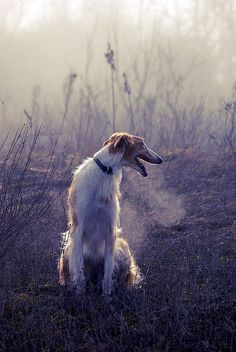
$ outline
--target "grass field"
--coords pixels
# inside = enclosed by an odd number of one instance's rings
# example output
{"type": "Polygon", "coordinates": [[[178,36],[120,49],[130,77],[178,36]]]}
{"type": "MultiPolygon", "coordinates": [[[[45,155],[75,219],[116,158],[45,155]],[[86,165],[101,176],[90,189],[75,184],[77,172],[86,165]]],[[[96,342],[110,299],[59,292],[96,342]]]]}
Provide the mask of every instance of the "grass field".
{"type": "Polygon", "coordinates": [[[57,196],[48,209],[44,217],[36,220],[4,258],[1,265],[0,300],[0,351],[141,351],[199,351],[236,351],[236,184],[235,161],[226,154],[203,155],[189,151],[166,155],[162,166],[149,166],[150,177],[144,180],[132,171],[125,171],[122,187],[122,219],[124,235],[128,237],[145,279],[140,287],[130,291],[116,289],[109,304],[104,303],[99,288],[90,286],[82,299],[60,289],[58,282],[57,261],[59,253],[60,233],[66,229],[65,198],[69,181],[65,181],[58,189],[56,182],[52,183],[50,192],[56,192],[57,196]]]}

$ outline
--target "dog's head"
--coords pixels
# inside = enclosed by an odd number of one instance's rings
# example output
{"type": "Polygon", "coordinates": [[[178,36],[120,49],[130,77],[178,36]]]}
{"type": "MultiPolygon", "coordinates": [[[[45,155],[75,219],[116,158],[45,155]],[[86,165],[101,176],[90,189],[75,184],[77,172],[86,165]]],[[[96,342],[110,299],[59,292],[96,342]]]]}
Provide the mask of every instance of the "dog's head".
{"type": "Polygon", "coordinates": [[[148,148],[143,139],[137,136],[131,135],[127,133],[115,133],[106,141],[105,141],[103,145],[108,145],[109,153],[122,153],[121,165],[130,167],[135,170],[139,172],[142,176],[147,177],[147,172],[144,165],[141,163],[140,159],[147,161],[149,163],[156,164],[160,164],[163,160],[155,152],[148,148]]]}

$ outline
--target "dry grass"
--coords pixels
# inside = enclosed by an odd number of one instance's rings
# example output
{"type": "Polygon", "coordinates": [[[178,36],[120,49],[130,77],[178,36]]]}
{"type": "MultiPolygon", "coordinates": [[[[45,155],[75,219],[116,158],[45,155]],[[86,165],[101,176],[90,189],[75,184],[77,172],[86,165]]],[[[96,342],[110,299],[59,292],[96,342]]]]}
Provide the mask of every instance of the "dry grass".
{"type": "Polygon", "coordinates": [[[118,288],[113,294],[111,304],[104,303],[99,289],[91,286],[88,290],[86,297],[79,299],[59,288],[56,268],[59,246],[59,233],[65,229],[65,219],[63,205],[59,197],[52,206],[47,230],[33,235],[28,233],[8,256],[1,268],[0,307],[0,350],[11,351],[181,351],[232,351],[236,350],[235,301],[236,287],[235,272],[236,224],[235,163],[225,155],[201,156],[192,153],[172,154],[158,171],[150,169],[150,179],[144,180],[129,172],[125,173],[123,188],[123,217],[126,221],[132,246],[136,249],[137,259],[142,271],[146,276],[146,280],[142,287],[127,293],[118,288]],[[172,224],[167,214],[171,211],[175,220],[172,224]]]}

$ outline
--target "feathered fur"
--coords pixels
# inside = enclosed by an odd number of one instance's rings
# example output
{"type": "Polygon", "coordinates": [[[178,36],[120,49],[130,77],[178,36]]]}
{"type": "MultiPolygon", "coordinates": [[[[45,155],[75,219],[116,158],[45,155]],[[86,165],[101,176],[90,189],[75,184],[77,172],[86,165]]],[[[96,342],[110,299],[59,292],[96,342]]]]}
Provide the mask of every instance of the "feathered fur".
{"type": "Polygon", "coordinates": [[[161,160],[157,155],[146,147],[141,138],[120,133],[121,134],[114,134],[94,156],[93,158],[88,158],[75,170],[73,180],[69,190],[68,205],[68,216],[69,230],[64,235],[68,235],[68,240],[62,252],[59,262],[60,281],[61,285],[73,285],[80,294],[85,288],[85,276],[89,274],[89,261],[93,268],[97,266],[102,262],[104,263],[103,291],[104,295],[110,295],[112,287],[112,278],[114,271],[118,273],[122,283],[126,286],[132,286],[140,281],[140,273],[133,256],[130,251],[128,243],[125,239],[121,237],[120,220],[120,206],[119,202],[120,194],[120,185],[122,177],[122,166],[129,166],[140,172],[144,176],[146,176],[146,171],[143,165],[137,161],[137,153],[142,153],[144,159],[150,158],[150,162],[159,163],[156,159],[161,160]],[[102,164],[112,168],[112,175],[106,173],[95,163],[94,157],[99,159],[102,164]]]}

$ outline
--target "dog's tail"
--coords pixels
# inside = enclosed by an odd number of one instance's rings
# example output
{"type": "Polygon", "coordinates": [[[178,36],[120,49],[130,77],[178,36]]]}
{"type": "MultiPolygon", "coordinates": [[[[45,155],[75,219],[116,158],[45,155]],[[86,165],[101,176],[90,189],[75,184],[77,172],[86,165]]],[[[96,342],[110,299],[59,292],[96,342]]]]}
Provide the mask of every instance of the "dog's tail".
{"type": "Polygon", "coordinates": [[[62,241],[61,239],[61,251],[60,256],[58,262],[59,280],[60,285],[63,286],[67,286],[69,281],[69,262],[67,257],[65,254],[65,248],[69,238],[69,231],[67,231],[61,234],[62,241]]]}
{"type": "Polygon", "coordinates": [[[138,285],[142,280],[142,278],[140,270],[137,265],[134,258],[131,253],[127,242],[126,240],[120,237],[117,237],[116,241],[115,250],[115,254],[114,259],[115,269],[117,270],[121,283],[126,287],[130,287],[138,285]]]}

